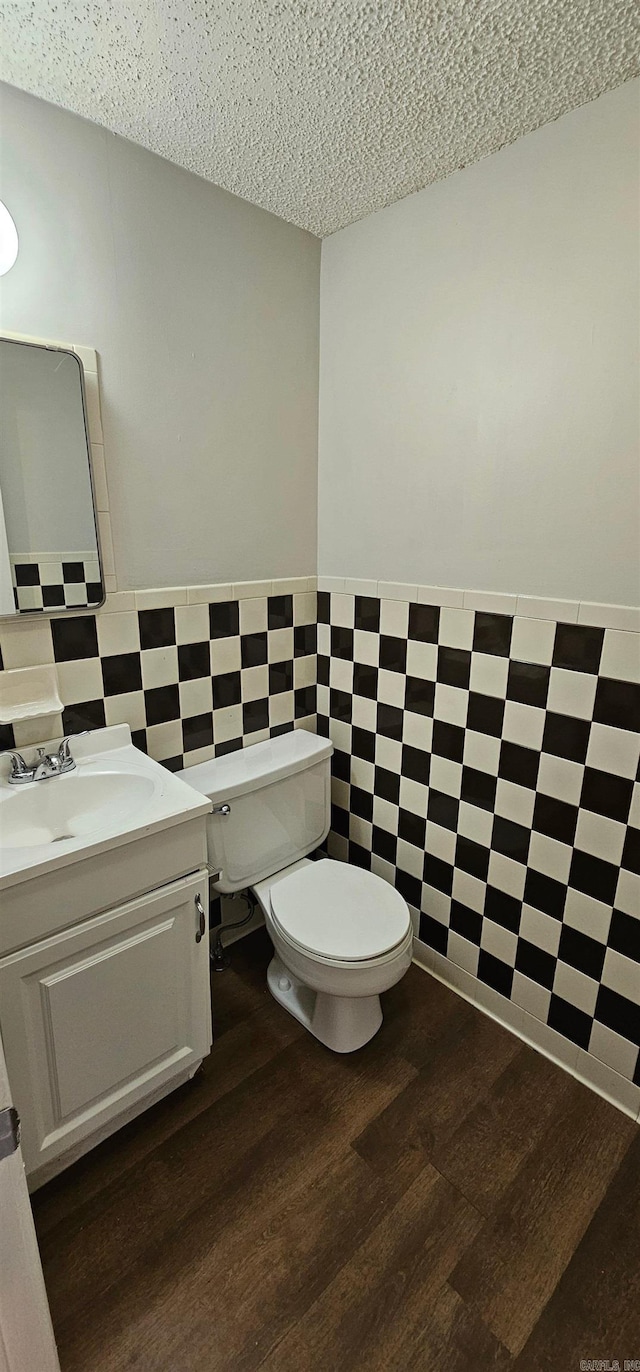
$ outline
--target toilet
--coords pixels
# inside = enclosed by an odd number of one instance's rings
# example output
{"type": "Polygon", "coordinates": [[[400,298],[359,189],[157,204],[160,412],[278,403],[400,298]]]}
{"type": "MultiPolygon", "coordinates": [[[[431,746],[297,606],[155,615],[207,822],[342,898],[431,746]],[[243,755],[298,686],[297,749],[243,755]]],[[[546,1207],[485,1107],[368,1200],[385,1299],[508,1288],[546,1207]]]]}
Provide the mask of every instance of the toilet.
{"type": "Polygon", "coordinates": [[[271,995],[325,1045],[340,1054],[355,1051],[371,1039],[382,1024],[381,994],[397,983],[409,968],[412,952],[412,925],[407,903],[394,888],[370,872],[328,858],[314,861],[308,857],[324,840],[330,827],[330,761],[333,743],[300,729],[182,771],[181,779],[211,799],[214,811],[208,818],[208,860],[218,875],[213,885],[220,894],[250,888],[259,902],[275,952],[266,975],[271,995]]]}

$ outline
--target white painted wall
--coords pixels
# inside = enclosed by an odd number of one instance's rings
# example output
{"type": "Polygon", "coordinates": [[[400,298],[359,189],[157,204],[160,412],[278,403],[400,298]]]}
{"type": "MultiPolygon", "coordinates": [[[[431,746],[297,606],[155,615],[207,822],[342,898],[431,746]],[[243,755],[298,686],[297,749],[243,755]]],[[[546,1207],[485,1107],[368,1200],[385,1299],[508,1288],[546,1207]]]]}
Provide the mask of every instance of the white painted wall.
{"type": "Polygon", "coordinates": [[[86,121],[4,85],[0,90],[2,141],[0,196],[12,211],[21,239],[17,264],[1,281],[0,325],[10,331],[94,347],[100,356],[103,417],[117,572],[122,588],[314,574],[316,567],[318,306],[320,244],[314,237],[86,121]]]}
{"type": "Polygon", "coordinates": [[[638,82],[631,82],[477,164],[337,233],[322,244],[319,492],[319,567],[320,573],[636,604],[640,589],[638,274],[638,82]]]}

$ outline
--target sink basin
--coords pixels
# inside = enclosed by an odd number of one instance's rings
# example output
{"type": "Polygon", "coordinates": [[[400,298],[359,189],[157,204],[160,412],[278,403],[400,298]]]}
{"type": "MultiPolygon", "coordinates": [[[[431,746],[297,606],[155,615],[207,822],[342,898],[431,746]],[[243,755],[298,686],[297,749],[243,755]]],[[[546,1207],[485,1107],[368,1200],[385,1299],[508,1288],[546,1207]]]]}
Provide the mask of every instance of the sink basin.
{"type": "Polygon", "coordinates": [[[0,815],[0,826],[3,845],[14,848],[42,846],[85,837],[116,822],[124,823],[152,798],[155,789],[154,780],[147,776],[124,772],[103,770],[90,774],[77,771],[64,776],[29,784],[22,788],[15,787],[4,803],[0,815]]]}

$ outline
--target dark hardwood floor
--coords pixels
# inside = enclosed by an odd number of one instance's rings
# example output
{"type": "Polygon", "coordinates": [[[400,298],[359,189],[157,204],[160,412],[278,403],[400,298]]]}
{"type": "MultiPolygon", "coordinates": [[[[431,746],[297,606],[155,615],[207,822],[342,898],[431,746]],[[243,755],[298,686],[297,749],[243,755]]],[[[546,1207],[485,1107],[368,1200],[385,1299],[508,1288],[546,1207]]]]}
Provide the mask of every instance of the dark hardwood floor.
{"type": "Polygon", "coordinates": [[[385,1021],[379,1035],[362,1052],[343,1058],[326,1051],[271,999],[264,983],[269,942],[262,930],[234,947],[232,969],[214,977],[216,1046],[198,1077],[110,1139],[34,1196],[34,1211],[63,1372],[251,1372],[392,1372],[573,1372],[583,1359],[640,1359],[640,1131],[631,1121],[416,967],[385,999],[385,1021]]]}

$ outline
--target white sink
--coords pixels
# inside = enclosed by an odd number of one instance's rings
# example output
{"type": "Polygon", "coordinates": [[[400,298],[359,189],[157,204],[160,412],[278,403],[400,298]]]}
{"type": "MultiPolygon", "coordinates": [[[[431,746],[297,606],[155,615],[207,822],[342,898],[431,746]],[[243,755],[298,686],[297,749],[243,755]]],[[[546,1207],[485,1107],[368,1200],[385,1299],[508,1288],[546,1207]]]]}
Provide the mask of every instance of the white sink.
{"type": "Polygon", "coordinates": [[[66,775],[13,788],[0,810],[1,845],[14,848],[46,845],[88,836],[114,822],[123,823],[151,799],[156,788],[151,777],[124,772],[96,769],[90,773],[77,770],[66,775]]]}

